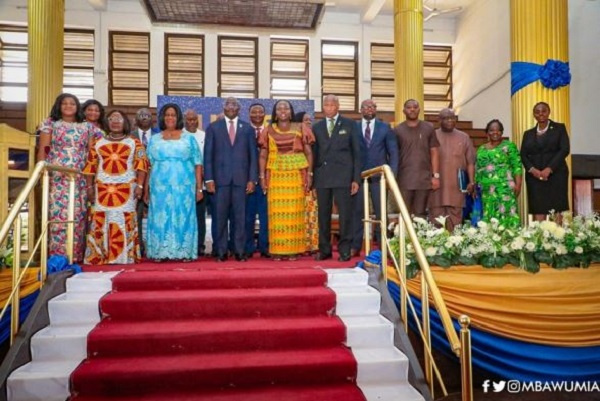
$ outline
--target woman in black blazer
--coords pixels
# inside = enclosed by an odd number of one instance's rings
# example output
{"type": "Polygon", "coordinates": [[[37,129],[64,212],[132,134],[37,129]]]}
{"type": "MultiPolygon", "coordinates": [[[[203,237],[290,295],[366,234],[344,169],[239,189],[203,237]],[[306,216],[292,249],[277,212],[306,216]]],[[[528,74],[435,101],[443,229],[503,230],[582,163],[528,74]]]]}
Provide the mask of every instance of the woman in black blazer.
{"type": "Polygon", "coordinates": [[[560,213],[569,209],[568,194],[568,188],[569,170],[565,160],[570,151],[569,137],[565,125],[549,120],[550,106],[544,102],[538,102],[533,109],[533,114],[538,125],[524,133],[521,149],[521,157],[527,173],[526,178],[529,212],[534,215],[534,219],[538,221],[544,220],[547,214],[552,210],[557,213],[557,223],[561,221],[560,213]]]}

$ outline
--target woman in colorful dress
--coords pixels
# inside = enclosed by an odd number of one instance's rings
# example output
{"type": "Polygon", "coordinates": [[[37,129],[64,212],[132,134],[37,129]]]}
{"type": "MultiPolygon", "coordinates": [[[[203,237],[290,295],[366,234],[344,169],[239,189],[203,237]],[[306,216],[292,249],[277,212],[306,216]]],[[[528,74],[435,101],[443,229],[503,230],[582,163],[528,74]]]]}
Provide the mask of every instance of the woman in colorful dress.
{"type": "Polygon", "coordinates": [[[259,161],[259,173],[260,184],[267,195],[269,235],[269,250],[275,261],[286,257],[295,261],[298,255],[306,251],[306,215],[305,197],[312,185],[312,170],[313,165],[311,145],[315,140],[309,124],[302,124],[292,123],[294,116],[293,108],[287,100],[278,100],[273,107],[271,125],[262,130],[258,143],[261,149],[259,161]]]}
{"type": "MultiPolygon", "coordinates": [[[[305,210],[306,232],[306,254],[312,254],[318,251],[318,208],[315,191],[311,190],[306,193],[305,200],[305,210]]],[[[303,111],[295,115],[294,122],[303,123],[309,127],[312,127],[311,115],[303,111]]]]}
{"type": "Polygon", "coordinates": [[[181,260],[188,261],[196,259],[198,254],[198,235],[196,211],[196,202],[203,198],[202,157],[198,144],[193,135],[181,131],[184,125],[182,112],[178,105],[171,103],[164,106],[159,113],[159,126],[162,132],[151,137],[147,150],[148,157],[151,166],[149,182],[149,206],[147,232],[147,256],[155,261],[170,260],[181,260]]]}
{"type": "Polygon", "coordinates": [[[475,180],[481,187],[483,210],[483,220],[489,221],[493,218],[499,219],[500,224],[508,228],[515,228],[520,226],[520,220],[518,209],[517,198],[521,190],[523,173],[521,159],[516,145],[510,141],[503,141],[503,124],[495,118],[487,124],[486,131],[489,141],[478,148],[476,162],[476,173],[475,180]]]}
{"type": "Polygon", "coordinates": [[[89,99],[82,104],[82,112],[83,112],[85,121],[91,124],[100,129],[105,136],[109,130],[106,119],[104,106],[98,101],[94,99],[89,99]]]}
{"type": "MultiPolygon", "coordinates": [[[[42,122],[38,129],[40,133],[39,146],[37,157],[38,161],[45,161],[50,164],[68,167],[81,171],[86,163],[89,149],[93,139],[102,137],[102,132],[91,124],[84,122],[79,101],[75,95],[64,93],[58,96],[51,110],[49,118],[42,122]]],[[[80,175],[75,178],[75,218],[73,260],[80,263],[83,259],[85,246],[87,193],[85,176],[80,175]]],[[[67,174],[53,171],[50,175],[49,208],[49,221],[67,221],[68,209],[69,178],[67,174]]],[[[49,254],[66,255],[66,224],[51,224],[49,230],[49,254]]]]}
{"type": "Polygon", "coordinates": [[[126,115],[118,110],[112,110],[108,116],[109,132],[105,137],[94,141],[84,172],[87,176],[88,196],[93,203],[87,240],[85,263],[94,265],[109,264],[132,264],[140,261],[136,206],[143,194],[143,184],[148,168],[148,163],[142,143],[129,135],[130,125],[126,115]]]}

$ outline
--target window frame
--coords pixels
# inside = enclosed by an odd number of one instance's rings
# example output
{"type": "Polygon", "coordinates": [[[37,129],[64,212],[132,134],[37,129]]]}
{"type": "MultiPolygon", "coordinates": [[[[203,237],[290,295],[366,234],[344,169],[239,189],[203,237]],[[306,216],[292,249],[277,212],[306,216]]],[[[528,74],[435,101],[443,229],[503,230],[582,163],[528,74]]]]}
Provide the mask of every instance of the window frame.
{"type": "Polygon", "coordinates": [[[164,95],[169,95],[170,90],[177,90],[179,89],[169,87],[169,72],[197,72],[193,70],[169,70],[169,55],[175,54],[180,55],[187,53],[171,52],[169,50],[169,38],[172,37],[185,38],[200,39],[202,43],[201,62],[201,86],[200,93],[194,96],[204,97],[205,89],[205,76],[206,68],[205,59],[206,61],[205,52],[205,35],[200,34],[176,33],[168,32],[164,32],[164,80],[163,91],[164,95]]]}
{"type": "MultiPolygon", "coordinates": [[[[259,85],[258,78],[258,37],[242,36],[219,35],[217,39],[217,96],[222,97],[223,90],[222,89],[222,77],[223,73],[222,68],[222,59],[224,56],[222,52],[222,42],[225,40],[233,40],[254,41],[254,53],[252,57],[254,58],[254,73],[236,72],[226,72],[227,75],[253,76],[254,80],[254,88],[252,92],[248,91],[235,91],[241,94],[246,92],[250,95],[249,98],[258,98],[258,89],[259,85]]],[[[225,57],[232,57],[247,58],[250,56],[237,56],[225,55],[225,57]]]]}
{"type": "Polygon", "coordinates": [[[109,55],[108,88],[108,106],[114,106],[125,107],[129,106],[142,107],[148,107],[150,103],[150,69],[151,65],[150,61],[151,45],[151,38],[149,32],[109,30],[109,46],[108,51],[109,55]],[[113,90],[140,90],[140,88],[130,87],[119,87],[115,88],[113,85],[113,71],[132,71],[134,70],[122,69],[115,69],[113,66],[113,52],[121,53],[140,54],[148,54],[148,68],[135,70],[136,71],[146,71],[148,76],[146,89],[147,91],[147,100],[146,104],[115,104],[113,100],[113,90]],[[113,37],[117,35],[144,36],[148,38],[148,51],[133,51],[121,52],[113,48],[113,37]]]}
{"type": "Polygon", "coordinates": [[[292,38],[270,37],[270,53],[271,57],[270,62],[270,97],[275,99],[275,96],[283,98],[296,98],[309,99],[310,83],[310,42],[308,39],[292,38]],[[274,79],[305,79],[305,88],[304,90],[305,96],[300,97],[298,93],[288,92],[289,93],[283,92],[274,94],[273,83],[274,79]],[[291,56],[287,57],[274,56],[274,46],[279,43],[286,44],[304,44],[306,47],[306,51],[304,57],[295,57],[291,56]],[[290,73],[279,73],[274,70],[274,63],[277,61],[283,61],[304,62],[304,72],[300,73],[288,72],[290,73]]]}
{"type": "Polygon", "coordinates": [[[350,110],[340,108],[340,111],[351,112],[358,112],[359,94],[359,83],[358,78],[359,68],[358,63],[359,59],[358,55],[359,51],[359,41],[321,40],[321,93],[323,97],[329,94],[324,91],[324,79],[341,80],[347,80],[351,78],[343,78],[332,76],[325,76],[324,65],[325,61],[340,61],[334,58],[329,59],[324,56],[323,51],[324,45],[350,45],[354,47],[354,56],[353,60],[345,60],[354,62],[354,94],[346,93],[330,93],[339,97],[342,96],[354,96],[354,109],[350,110]]]}

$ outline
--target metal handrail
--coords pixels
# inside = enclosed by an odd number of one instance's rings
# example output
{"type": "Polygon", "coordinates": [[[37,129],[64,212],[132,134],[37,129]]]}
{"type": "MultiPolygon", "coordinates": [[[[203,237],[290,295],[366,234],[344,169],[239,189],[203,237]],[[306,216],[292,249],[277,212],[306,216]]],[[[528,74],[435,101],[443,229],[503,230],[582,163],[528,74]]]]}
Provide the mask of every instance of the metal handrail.
{"type": "Polygon", "coordinates": [[[432,370],[434,367],[443,392],[447,395],[444,385],[431,353],[431,346],[429,314],[429,294],[437,309],[452,351],[460,358],[461,367],[462,401],[473,401],[472,388],[471,349],[470,341],[469,318],[463,314],[459,319],[461,325],[460,340],[452,323],[452,319],[431,271],[423,249],[420,244],[409,213],[403,199],[391,168],[387,164],[361,172],[364,184],[365,219],[364,217],[365,247],[366,254],[370,253],[370,237],[369,224],[374,222],[380,224],[381,232],[382,276],[387,285],[388,238],[386,234],[387,226],[387,189],[389,188],[399,208],[399,231],[400,253],[398,260],[392,255],[393,262],[400,278],[401,286],[401,315],[406,329],[407,327],[407,301],[411,307],[424,344],[425,352],[425,373],[433,396],[432,370]],[[407,232],[415,251],[415,255],[421,269],[421,289],[423,329],[417,318],[406,287],[405,241],[407,232]],[[369,185],[368,178],[381,175],[381,216],[379,221],[371,220],[369,214],[369,185]]]}
{"type": "Polygon", "coordinates": [[[0,243],[4,243],[13,225],[13,253],[12,287],[10,295],[0,313],[0,319],[7,312],[8,306],[12,304],[11,317],[11,334],[10,339],[12,344],[19,328],[20,287],[26,271],[32,263],[35,252],[40,246],[40,288],[44,284],[47,274],[48,242],[48,228],[50,224],[67,224],[67,248],[66,252],[69,264],[73,263],[74,214],[75,202],[75,176],[80,175],[80,171],[72,168],[56,165],[52,165],[44,161],[40,161],[36,165],[29,179],[15,201],[6,219],[0,228],[0,243]],[[26,265],[22,269],[20,260],[21,254],[21,220],[19,216],[22,207],[39,181],[42,177],[41,228],[41,233],[26,265]],[[49,171],[63,172],[69,175],[69,191],[68,214],[67,220],[62,222],[48,221],[49,192],[49,171]]]}

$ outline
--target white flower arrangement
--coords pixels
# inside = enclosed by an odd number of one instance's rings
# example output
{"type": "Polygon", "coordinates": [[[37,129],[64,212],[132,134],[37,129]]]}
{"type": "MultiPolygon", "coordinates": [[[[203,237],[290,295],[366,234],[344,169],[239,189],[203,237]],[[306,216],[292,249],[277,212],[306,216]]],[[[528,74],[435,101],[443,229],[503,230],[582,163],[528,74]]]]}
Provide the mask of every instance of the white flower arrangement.
{"type": "MultiPolygon", "coordinates": [[[[573,267],[587,267],[593,262],[600,261],[600,215],[572,216],[564,212],[562,225],[555,223],[553,213],[550,220],[541,222],[534,222],[527,227],[516,229],[503,227],[495,218],[488,223],[480,221],[476,228],[469,225],[457,226],[452,233],[421,218],[414,218],[413,225],[420,243],[430,264],[445,267],[456,265],[481,265],[488,268],[500,268],[508,264],[520,267],[531,273],[539,271],[540,262],[558,269],[573,267]]],[[[414,246],[407,241],[405,257],[409,263],[411,276],[415,274],[419,268],[416,260],[414,246]]],[[[391,252],[399,254],[398,236],[391,239],[391,252]]],[[[391,226],[389,231],[397,231],[397,226],[391,226]]]]}

